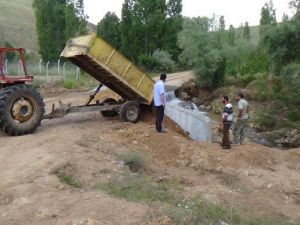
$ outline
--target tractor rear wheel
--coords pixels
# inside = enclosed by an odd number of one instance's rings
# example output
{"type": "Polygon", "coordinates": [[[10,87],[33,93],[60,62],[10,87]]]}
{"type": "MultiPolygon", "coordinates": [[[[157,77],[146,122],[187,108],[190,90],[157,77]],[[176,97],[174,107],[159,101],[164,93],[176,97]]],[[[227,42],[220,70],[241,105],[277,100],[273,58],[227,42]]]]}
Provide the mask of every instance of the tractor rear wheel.
{"type": "Polygon", "coordinates": [[[139,119],[140,115],[140,107],[138,102],[134,101],[127,101],[122,105],[120,109],[119,114],[121,120],[126,122],[137,123],[139,119]]]}
{"type": "MultiPolygon", "coordinates": [[[[102,116],[105,117],[116,117],[118,114],[118,112],[114,110],[110,110],[106,111],[101,111],[102,116]]],[[[108,98],[104,100],[100,103],[116,103],[118,102],[114,99],[112,98],[108,98]]]]}
{"type": "Polygon", "coordinates": [[[0,93],[0,129],[9,135],[14,136],[24,135],[28,134],[33,133],[40,124],[43,117],[44,111],[44,103],[42,98],[39,93],[29,86],[24,84],[20,85],[10,86],[3,89],[0,93]]]}

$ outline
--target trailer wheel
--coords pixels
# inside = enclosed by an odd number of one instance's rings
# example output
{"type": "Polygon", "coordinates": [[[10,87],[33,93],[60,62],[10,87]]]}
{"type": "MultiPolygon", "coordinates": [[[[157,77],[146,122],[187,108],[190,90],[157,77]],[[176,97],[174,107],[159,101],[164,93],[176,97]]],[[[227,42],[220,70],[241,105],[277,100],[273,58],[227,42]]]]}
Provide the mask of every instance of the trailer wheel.
{"type": "Polygon", "coordinates": [[[42,98],[39,93],[27,85],[14,85],[16,86],[5,87],[0,93],[0,129],[9,135],[14,136],[24,135],[28,134],[33,133],[36,129],[41,123],[42,118],[45,111],[44,108],[44,103],[42,98]]]}
{"type": "Polygon", "coordinates": [[[140,115],[140,107],[138,102],[134,101],[127,101],[129,102],[125,102],[121,107],[119,113],[119,115],[122,121],[124,121],[134,123],[138,122],[140,115]]]}
{"type": "MultiPolygon", "coordinates": [[[[107,111],[101,111],[102,116],[105,117],[116,117],[118,114],[118,112],[114,110],[111,110],[107,111]]],[[[115,99],[111,98],[108,98],[104,100],[100,103],[116,103],[117,101],[115,99]]]]}

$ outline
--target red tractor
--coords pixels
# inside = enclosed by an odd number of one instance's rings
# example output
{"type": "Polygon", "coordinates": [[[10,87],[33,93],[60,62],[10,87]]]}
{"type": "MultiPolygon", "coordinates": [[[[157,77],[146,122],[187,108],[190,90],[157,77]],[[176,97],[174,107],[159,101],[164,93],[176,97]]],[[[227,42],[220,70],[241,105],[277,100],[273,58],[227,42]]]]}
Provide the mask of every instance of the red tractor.
{"type": "Polygon", "coordinates": [[[33,80],[33,76],[28,75],[27,70],[24,59],[24,55],[25,51],[23,48],[0,48],[0,129],[6,133],[13,136],[23,135],[31,133],[39,126],[43,117],[44,111],[45,113],[43,99],[38,92],[34,90],[30,84],[31,84],[33,80]],[[4,63],[5,55],[12,52],[16,53],[19,57],[22,68],[24,75],[18,76],[19,75],[12,76],[8,76],[5,72],[5,65],[4,63]]]}

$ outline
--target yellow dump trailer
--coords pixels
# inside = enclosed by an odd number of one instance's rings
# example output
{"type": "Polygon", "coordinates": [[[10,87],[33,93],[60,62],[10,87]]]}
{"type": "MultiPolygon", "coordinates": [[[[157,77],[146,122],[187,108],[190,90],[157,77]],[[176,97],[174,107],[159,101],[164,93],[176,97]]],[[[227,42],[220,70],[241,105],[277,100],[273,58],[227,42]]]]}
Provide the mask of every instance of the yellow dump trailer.
{"type": "Polygon", "coordinates": [[[153,99],[153,95],[152,93],[154,82],[148,75],[140,70],[119,52],[106,42],[95,34],[88,35],[70,39],[67,43],[67,45],[61,55],[62,57],[66,58],[106,86],[121,96],[125,100],[135,101],[141,104],[151,105],[153,99]]]}

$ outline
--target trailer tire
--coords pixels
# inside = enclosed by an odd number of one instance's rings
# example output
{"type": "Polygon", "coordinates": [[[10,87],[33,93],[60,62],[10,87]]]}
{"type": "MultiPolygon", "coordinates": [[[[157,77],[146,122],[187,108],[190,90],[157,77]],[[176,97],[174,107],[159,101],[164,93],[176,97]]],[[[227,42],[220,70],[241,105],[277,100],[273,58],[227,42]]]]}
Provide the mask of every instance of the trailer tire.
{"type": "Polygon", "coordinates": [[[45,111],[43,99],[38,92],[37,92],[31,87],[22,83],[21,85],[10,86],[2,89],[0,93],[0,129],[6,133],[11,136],[17,136],[29,134],[34,132],[41,123],[42,118],[45,111]]]}
{"type": "Polygon", "coordinates": [[[140,106],[138,102],[134,101],[127,101],[122,105],[120,109],[119,114],[121,120],[126,122],[137,123],[139,119],[140,115],[140,106]]]}
{"type": "MultiPolygon", "coordinates": [[[[114,110],[111,110],[107,111],[101,111],[102,116],[105,117],[109,118],[110,117],[116,117],[118,114],[118,112],[114,110]]],[[[116,103],[118,102],[114,99],[112,98],[108,98],[106,99],[101,102],[102,104],[105,103],[103,104],[108,103],[116,103]]]]}

